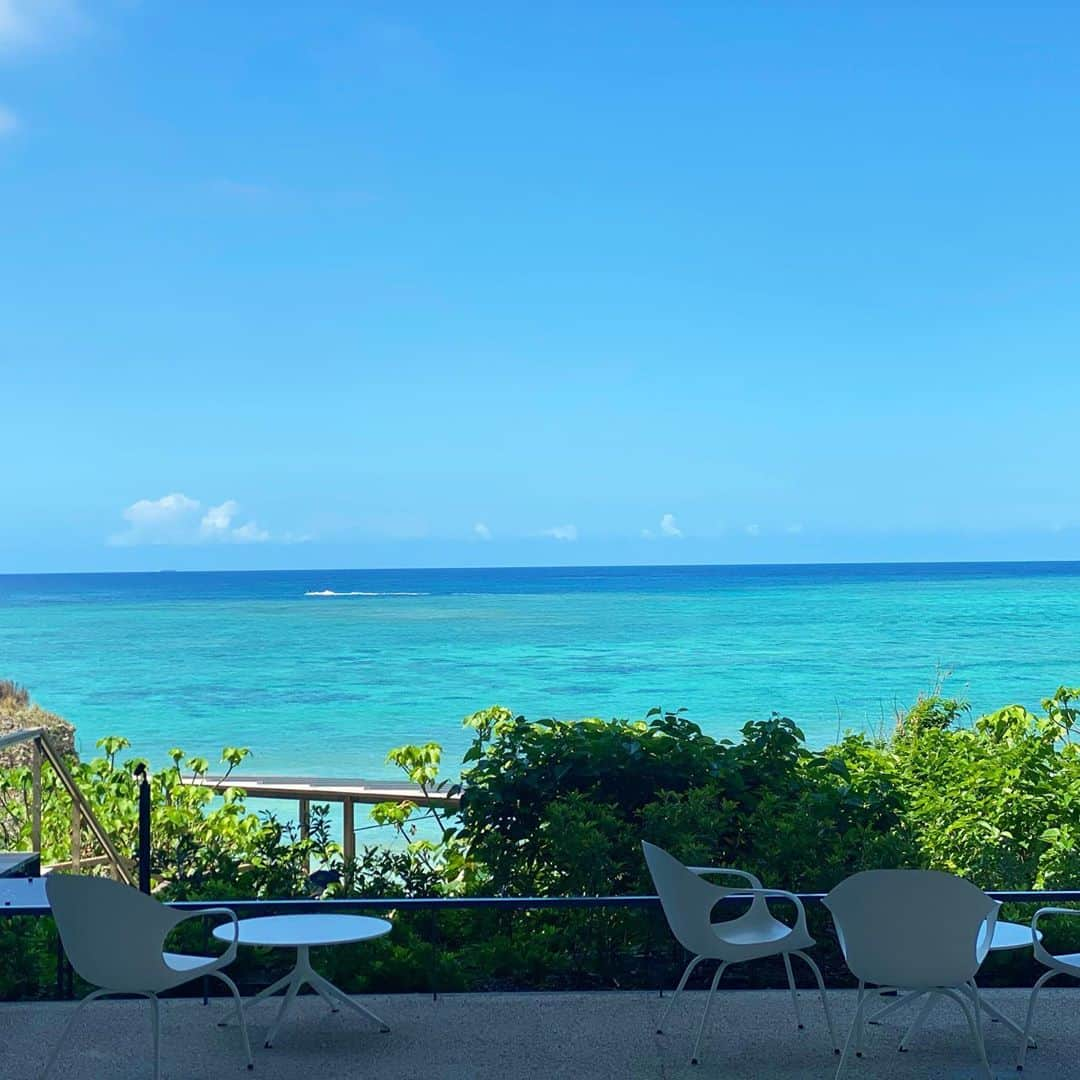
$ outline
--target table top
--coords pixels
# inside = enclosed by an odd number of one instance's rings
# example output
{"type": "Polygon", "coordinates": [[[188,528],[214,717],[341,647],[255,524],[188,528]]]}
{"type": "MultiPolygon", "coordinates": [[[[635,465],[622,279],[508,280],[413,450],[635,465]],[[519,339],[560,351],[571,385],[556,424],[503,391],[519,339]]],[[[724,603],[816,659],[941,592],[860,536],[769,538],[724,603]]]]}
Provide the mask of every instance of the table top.
{"type": "Polygon", "coordinates": [[[0,877],[24,877],[40,875],[40,856],[33,852],[0,852],[0,877]]]}
{"type": "MultiPolygon", "coordinates": [[[[994,934],[990,947],[990,951],[1001,951],[1033,947],[1032,931],[1030,924],[1020,924],[998,921],[995,926],[994,934]]],[[[1043,938],[1042,932],[1038,931],[1039,940],[1043,938]]]]}
{"type": "MultiPolygon", "coordinates": [[[[293,915],[265,916],[239,920],[239,943],[250,945],[293,947],[342,944],[374,939],[389,934],[393,925],[387,920],[365,916],[330,914],[297,914],[293,915]]],[[[227,922],[213,929],[213,935],[221,941],[231,942],[233,938],[232,922],[227,922]]]]}
{"type": "Polygon", "coordinates": [[[31,878],[8,878],[0,879],[0,916],[19,914],[36,914],[49,911],[50,907],[46,894],[44,876],[31,878]]]}

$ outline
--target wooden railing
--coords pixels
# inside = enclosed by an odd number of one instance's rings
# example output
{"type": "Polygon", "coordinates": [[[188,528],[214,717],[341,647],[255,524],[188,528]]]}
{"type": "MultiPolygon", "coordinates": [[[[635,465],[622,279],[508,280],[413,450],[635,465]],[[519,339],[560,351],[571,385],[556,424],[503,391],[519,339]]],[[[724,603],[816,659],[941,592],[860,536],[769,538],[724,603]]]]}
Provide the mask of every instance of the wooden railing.
{"type": "Polygon", "coordinates": [[[354,809],[356,805],[374,805],[386,802],[410,801],[421,807],[435,807],[453,811],[460,803],[460,793],[422,788],[418,785],[401,781],[356,779],[274,776],[244,776],[232,774],[226,776],[201,776],[184,779],[186,784],[220,791],[225,788],[236,788],[250,798],[293,801],[297,803],[301,838],[307,838],[310,832],[310,809],[312,803],[339,802],[343,807],[342,830],[342,850],[346,861],[355,858],[356,850],[354,809]]]}
{"type": "Polygon", "coordinates": [[[70,861],[50,864],[44,870],[70,870],[76,872],[89,867],[107,865],[113,877],[129,885],[134,883],[131,861],[120,854],[49,738],[45,729],[28,729],[0,736],[0,749],[28,741],[31,745],[31,795],[30,818],[31,846],[34,851],[40,852],[42,840],[42,768],[44,763],[51,767],[59,782],[72,800],[70,861]],[[103,850],[101,855],[83,857],[83,830],[85,826],[103,850]]]}

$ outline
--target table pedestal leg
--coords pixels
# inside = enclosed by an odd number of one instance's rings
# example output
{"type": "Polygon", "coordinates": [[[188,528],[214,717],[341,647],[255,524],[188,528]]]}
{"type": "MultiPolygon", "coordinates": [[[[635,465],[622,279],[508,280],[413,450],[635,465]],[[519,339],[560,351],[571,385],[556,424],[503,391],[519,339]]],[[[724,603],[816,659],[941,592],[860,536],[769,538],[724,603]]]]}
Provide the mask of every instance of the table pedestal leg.
{"type": "Polygon", "coordinates": [[[909,992],[908,994],[898,993],[895,1000],[875,1013],[872,1017],[868,1018],[866,1022],[871,1025],[878,1025],[883,1018],[895,1011],[912,1003],[916,997],[922,996],[922,992],[917,992],[914,996],[909,992]]]}
{"type": "MultiPolygon", "coordinates": [[[[879,1011],[871,1018],[867,1020],[867,1024],[879,1024],[884,1017],[922,997],[925,991],[902,994],[893,1002],[879,1011]]],[[[1024,1036],[1023,1028],[988,1001],[984,996],[980,995],[979,1002],[983,1011],[994,1020],[1001,1022],[1017,1035],[1024,1036]]],[[[928,1014],[929,1010],[925,1008],[913,1027],[904,1038],[901,1044],[901,1049],[906,1049],[910,1040],[918,1030],[928,1014]]],[[[1036,1046],[1034,1039],[1029,1039],[1029,1046],[1036,1046]]]]}
{"type": "Polygon", "coordinates": [[[329,996],[378,1024],[382,1033],[388,1033],[391,1029],[377,1015],[363,1005],[348,996],[323,977],[313,972],[309,981],[315,990],[325,996],[329,996]]]}
{"type": "Polygon", "coordinates": [[[277,1015],[265,1039],[265,1047],[270,1048],[301,987],[307,984],[336,1009],[337,1005],[343,1004],[378,1024],[382,1032],[389,1032],[389,1027],[369,1009],[353,1000],[336,986],[316,972],[310,964],[310,946],[298,946],[295,966],[291,972],[244,1003],[245,1009],[271,996],[284,988],[285,992],[277,1015]]]}
{"type": "Polygon", "coordinates": [[[340,1006],[338,1000],[321,987],[318,983],[314,983],[313,988],[317,994],[323,998],[330,1006],[331,1012],[336,1013],[340,1011],[340,1006]]]}
{"type": "MultiPolygon", "coordinates": [[[[247,1008],[259,1002],[276,993],[280,990],[287,987],[292,979],[292,972],[286,975],[271,985],[249,999],[243,1002],[243,1007],[247,1008]]],[[[230,1023],[229,1019],[225,1019],[217,1022],[219,1027],[227,1027],[230,1023]]]]}
{"type": "MultiPolygon", "coordinates": [[[[979,998],[982,1009],[992,1018],[999,1021],[1004,1024],[1017,1035],[1023,1036],[1024,1032],[1023,1027],[1019,1025],[989,1002],[981,993],[979,998]]],[[[1035,1040],[1029,1038],[1028,1043],[1029,1047],[1035,1047],[1035,1040]]]]}
{"type": "Polygon", "coordinates": [[[297,995],[302,984],[300,980],[292,979],[284,995],[274,1023],[266,1035],[264,1046],[269,1049],[293,1001],[297,995]]]}

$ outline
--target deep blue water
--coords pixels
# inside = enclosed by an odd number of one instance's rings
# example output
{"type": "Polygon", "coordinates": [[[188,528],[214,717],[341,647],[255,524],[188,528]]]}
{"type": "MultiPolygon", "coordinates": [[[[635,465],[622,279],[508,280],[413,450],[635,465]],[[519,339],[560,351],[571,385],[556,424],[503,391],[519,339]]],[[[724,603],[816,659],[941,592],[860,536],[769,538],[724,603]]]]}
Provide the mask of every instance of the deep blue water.
{"type": "Polygon", "coordinates": [[[386,774],[385,750],[406,741],[440,741],[453,757],[466,745],[460,722],[464,714],[497,701],[532,717],[637,716],[652,706],[683,707],[710,733],[733,736],[744,721],[780,710],[799,722],[814,745],[833,739],[841,728],[876,728],[933,682],[939,669],[953,671],[946,687],[983,711],[1014,701],[1034,706],[1060,683],[1080,682],[1080,563],[710,567],[645,567],[0,576],[0,674],[29,686],[37,701],[74,721],[84,753],[104,734],[121,733],[156,761],[173,745],[213,758],[225,743],[252,747],[251,769],[334,775],[386,774]]]}

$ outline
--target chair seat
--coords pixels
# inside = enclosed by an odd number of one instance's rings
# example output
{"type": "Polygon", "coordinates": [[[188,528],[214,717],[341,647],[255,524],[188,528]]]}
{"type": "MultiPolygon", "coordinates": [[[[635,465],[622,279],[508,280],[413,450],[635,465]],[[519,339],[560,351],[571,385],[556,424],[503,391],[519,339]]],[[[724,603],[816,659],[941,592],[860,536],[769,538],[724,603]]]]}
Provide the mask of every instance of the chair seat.
{"type": "Polygon", "coordinates": [[[809,948],[815,943],[808,935],[797,933],[789,926],[773,918],[763,919],[752,917],[748,915],[725,922],[713,925],[713,929],[719,939],[729,944],[742,946],[767,945],[774,945],[789,938],[788,946],[791,950],[809,948]]]}
{"type": "Polygon", "coordinates": [[[1053,955],[1053,959],[1057,965],[1073,969],[1076,974],[1080,975],[1080,953],[1053,955]]]}
{"type": "Polygon", "coordinates": [[[216,958],[210,957],[182,954],[163,953],[163,960],[168,967],[179,972],[192,970],[213,963],[216,958]]]}

